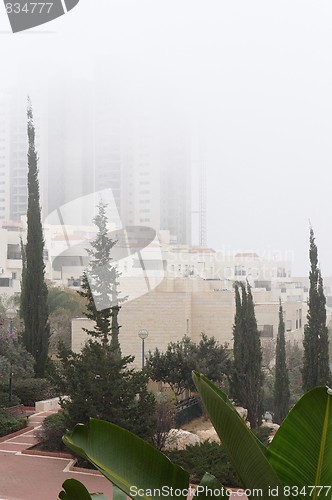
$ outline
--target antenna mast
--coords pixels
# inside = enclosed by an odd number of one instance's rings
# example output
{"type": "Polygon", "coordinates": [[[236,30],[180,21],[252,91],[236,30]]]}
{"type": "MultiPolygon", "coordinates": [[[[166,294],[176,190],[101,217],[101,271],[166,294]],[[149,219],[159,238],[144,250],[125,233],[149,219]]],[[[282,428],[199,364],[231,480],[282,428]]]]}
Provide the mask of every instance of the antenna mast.
{"type": "Polygon", "coordinates": [[[205,141],[202,136],[199,139],[200,143],[199,158],[199,247],[207,247],[207,220],[206,197],[206,190],[207,186],[206,177],[206,164],[205,145],[205,141]]]}

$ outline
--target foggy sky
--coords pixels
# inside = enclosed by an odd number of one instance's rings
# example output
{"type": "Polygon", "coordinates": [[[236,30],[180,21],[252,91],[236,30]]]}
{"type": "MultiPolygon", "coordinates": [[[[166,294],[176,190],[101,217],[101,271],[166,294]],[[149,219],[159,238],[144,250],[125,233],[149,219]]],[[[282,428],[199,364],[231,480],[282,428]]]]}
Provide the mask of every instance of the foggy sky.
{"type": "Polygon", "coordinates": [[[330,1],[281,0],[277,2],[256,1],[194,0],[81,0],[78,6],[66,15],[46,25],[24,33],[11,34],[4,8],[0,4],[0,89],[15,85],[19,74],[21,88],[28,89],[32,82],[41,86],[67,77],[69,86],[80,76],[93,82],[98,78],[100,68],[107,72],[107,78],[117,90],[119,100],[125,104],[130,102],[157,115],[171,111],[174,121],[184,118],[204,132],[207,153],[208,185],[208,245],[231,254],[240,251],[254,251],[266,257],[293,257],[293,275],[307,275],[308,269],[309,218],[315,231],[323,275],[332,275],[331,196],[332,180],[332,5],[330,1]]]}

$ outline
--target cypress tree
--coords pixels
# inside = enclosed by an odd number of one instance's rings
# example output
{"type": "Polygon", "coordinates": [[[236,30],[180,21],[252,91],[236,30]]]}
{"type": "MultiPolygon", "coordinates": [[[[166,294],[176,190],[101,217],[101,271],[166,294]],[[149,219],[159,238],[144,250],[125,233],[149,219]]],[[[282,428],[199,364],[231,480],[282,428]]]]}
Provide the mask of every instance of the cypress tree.
{"type": "Polygon", "coordinates": [[[281,424],[288,413],[290,400],[290,393],[288,371],[286,364],[286,355],[285,332],[285,326],[283,314],[283,310],[280,299],[279,304],[279,322],[276,349],[276,365],[274,389],[274,422],[281,424]]]}
{"type": "Polygon", "coordinates": [[[118,322],[118,315],[121,307],[120,305],[125,299],[119,297],[118,287],[119,283],[118,280],[120,275],[115,266],[111,262],[111,251],[116,242],[109,238],[107,226],[108,222],[106,214],[106,205],[100,201],[98,208],[98,213],[93,220],[98,229],[95,240],[91,242],[91,247],[88,251],[90,258],[89,267],[83,276],[81,289],[78,293],[87,300],[87,309],[84,314],[89,319],[95,322],[94,330],[84,329],[89,335],[100,340],[104,346],[110,345],[114,352],[121,354],[119,339],[119,334],[120,326],[118,322]]]}
{"type": "Polygon", "coordinates": [[[260,339],[254,309],[253,299],[249,282],[246,287],[244,283],[236,283],[234,287],[236,307],[235,319],[233,328],[234,342],[233,352],[234,354],[234,367],[231,384],[233,396],[237,403],[248,409],[248,420],[252,428],[256,428],[261,424],[262,412],[262,391],[263,377],[261,365],[262,365],[262,356],[260,339]]]}
{"type": "Polygon", "coordinates": [[[303,390],[306,391],[314,387],[328,384],[330,380],[329,359],[329,351],[328,330],[326,324],[326,300],[323,288],[323,281],[320,270],[318,266],[318,253],[313,230],[314,229],[310,228],[310,245],[309,254],[311,267],[309,277],[310,283],[308,305],[307,323],[304,329],[304,339],[303,343],[304,349],[303,376],[303,390]]]}
{"type": "Polygon", "coordinates": [[[28,99],[27,116],[28,150],[28,199],[27,222],[27,242],[25,251],[22,255],[23,261],[22,291],[21,298],[21,312],[24,322],[23,342],[26,348],[33,356],[35,360],[35,373],[37,377],[44,377],[45,369],[48,356],[48,351],[50,332],[48,317],[47,295],[48,293],[45,281],[45,267],[43,258],[44,246],[40,206],[38,174],[38,160],[35,145],[35,130],[31,103],[28,99]]]}

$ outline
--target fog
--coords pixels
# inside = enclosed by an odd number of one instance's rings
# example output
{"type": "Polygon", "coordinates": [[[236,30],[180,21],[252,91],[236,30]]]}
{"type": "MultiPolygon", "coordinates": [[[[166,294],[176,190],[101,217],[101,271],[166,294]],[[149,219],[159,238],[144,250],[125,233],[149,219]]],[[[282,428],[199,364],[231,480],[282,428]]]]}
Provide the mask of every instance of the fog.
{"type": "MultiPolygon", "coordinates": [[[[191,138],[192,210],[198,210],[197,157],[200,143],[204,143],[207,174],[207,244],[226,253],[253,251],[265,257],[293,258],[293,275],[308,275],[309,219],[314,228],[323,276],[332,275],[332,239],[331,235],[332,135],[332,4],[326,0],[318,2],[298,0],[273,2],[260,1],[188,0],[162,2],[154,0],[81,0],[78,6],[64,16],[46,25],[12,35],[4,8],[0,6],[0,90],[19,88],[21,94],[47,92],[50,99],[67,86],[67,99],[81,97],[83,108],[88,98],[78,86],[84,85],[107,104],[111,99],[120,114],[133,121],[142,115],[148,116],[152,128],[161,126],[161,130],[176,132],[178,127],[191,138]]],[[[197,243],[197,216],[193,214],[193,243],[197,243]]]]}

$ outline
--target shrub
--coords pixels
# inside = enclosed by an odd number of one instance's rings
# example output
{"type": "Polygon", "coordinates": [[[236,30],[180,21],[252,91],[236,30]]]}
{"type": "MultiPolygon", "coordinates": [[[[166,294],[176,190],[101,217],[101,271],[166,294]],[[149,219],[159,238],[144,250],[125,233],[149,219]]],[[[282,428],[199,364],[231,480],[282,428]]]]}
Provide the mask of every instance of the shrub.
{"type": "Polygon", "coordinates": [[[62,437],[67,430],[68,426],[68,419],[64,411],[58,411],[60,412],[51,415],[45,418],[43,422],[42,427],[38,430],[36,432],[37,437],[40,439],[40,447],[48,451],[64,451],[65,447],[62,441],[62,437]]]}
{"type": "Polygon", "coordinates": [[[264,426],[262,426],[254,430],[253,431],[253,432],[260,441],[267,447],[269,444],[269,439],[268,439],[271,433],[271,428],[264,426]]]}
{"type": "Polygon", "coordinates": [[[0,437],[4,436],[11,433],[15,432],[27,426],[27,420],[23,418],[21,419],[17,419],[13,417],[9,416],[6,415],[5,412],[0,410],[0,437]]]}
{"type": "Polygon", "coordinates": [[[20,400],[17,396],[13,394],[12,397],[11,403],[9,405],[9,395],[8,386],[0,386],[0,408],[3,407],[11,406],[15,405],[20,404],[20,400]]]}
{"type": "Polygon", "coordinates": [[[50,383],[47,379],[42,379],[38,378],[34,379],[24,379],[17,381],[13,385],[13,391],[16,396],[20,399],[22,404],[26,406],[34,406],[36,401],[40,401],[54,397],[54,390],[50,383]]]}
{"type": "Polygon", "coordinates": [[[225,485],[241,486],[238,478],[233,468],[228,460],[223,446],[213,442],[206,441],[201,444],[190,446],[183,450],[168,452],[167,455],[172,462],[182,467],[190,473],[190,482],[195,483],[199,483],[207,470],[225,485]]]}
{"type": "MultiPolygon", "coordinates": [[[[173,451],[167,453],[172,462],[179,465],[190,473],[190,481],[194,483],[199,483],[207,470],[225,485],[240,486],[241,485],[236,473],[228,459],[223,446],[214,442],[206,441],[201,444],[189,446],[184,450],[173,451]]],[[[266,427],[261,427],[253,431],[257,438],[266,446],[268,445],[268,440],[271,430],[266,427]]]]}

